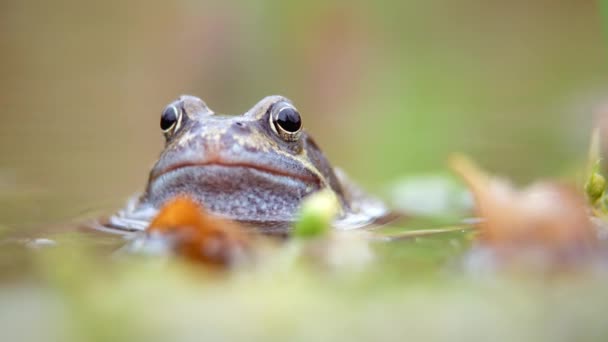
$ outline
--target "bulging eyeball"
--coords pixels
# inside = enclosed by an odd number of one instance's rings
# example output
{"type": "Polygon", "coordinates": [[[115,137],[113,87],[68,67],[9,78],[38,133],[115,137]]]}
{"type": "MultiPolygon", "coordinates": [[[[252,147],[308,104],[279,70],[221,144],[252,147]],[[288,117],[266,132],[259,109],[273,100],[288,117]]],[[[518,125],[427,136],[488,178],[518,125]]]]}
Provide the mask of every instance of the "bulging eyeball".
{"type": "Polygon", "coordinates": [[[280,137],[287,141],[294,141],[298,139],[302,128],[302,124],[300,115],[296,109],[291,104],[285,103],[280,103],[274,106],[272,113],[270,117],[271,125],[280,137]]]}
{"type": "Polygon", "coordinates": [[[179,128],[179,124],[181,121],[182,111],[174,105],[168,105],[163,111],[161,115],[160,126],[161,129],[165,135],[169,135],[174,132],[179,128]]]}

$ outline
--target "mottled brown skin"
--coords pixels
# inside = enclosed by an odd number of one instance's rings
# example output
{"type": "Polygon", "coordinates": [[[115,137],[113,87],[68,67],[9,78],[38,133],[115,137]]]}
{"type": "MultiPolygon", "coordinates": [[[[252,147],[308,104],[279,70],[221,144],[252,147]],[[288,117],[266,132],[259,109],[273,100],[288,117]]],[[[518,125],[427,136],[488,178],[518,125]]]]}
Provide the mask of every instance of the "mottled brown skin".
{"type": "Polygon", "coordinates": [[[307,195],[324,188],[330,188],[340,201],[342,210],[341,217],[345,218],[351,214],[356,214],[355,225],[371,221],[387,212],[381,203],[362,194],[356,187],[345,183],[344,177],[339,177],[310,136],[303,130],[287,139],[279,133],[273,119],[280,108],[292,106],[291,101],[281,96],[269,96],[263,99],[247,112],[239,116],[216,115],[199,97],[182,96],[170,105],[180,111],[181,118],[173,128],[165,133],[166,143],[165,148],[151,171],[145,192],[136,200],[112,218],[110,225],[125,229],[139,230],[148,222],[163,204],[178,195],[187,195],[214,214],[250,224],[265,231],[287,229],[295,219],[300,202],[307,195]],[[371,205],[373,210],[365,212],[371,205]]]}

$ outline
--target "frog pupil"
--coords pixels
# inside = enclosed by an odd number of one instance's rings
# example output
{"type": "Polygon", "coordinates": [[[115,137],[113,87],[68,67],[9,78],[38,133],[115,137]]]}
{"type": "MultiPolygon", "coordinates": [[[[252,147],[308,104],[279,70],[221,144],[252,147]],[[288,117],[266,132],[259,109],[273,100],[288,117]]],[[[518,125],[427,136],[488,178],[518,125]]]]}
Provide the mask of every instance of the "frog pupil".
{"type": "Polygon", "coordinates": [[[277,116],[276,123],[284,130],[291,133],[295,133],[300,129],[301,125],[301,119],[299,113],[293,108],[287,107],[280,110],[277,116]]]}
{"type": "Polygon", "coordinates": [[[175,108],[172,106],[167,108],[162,112],[160,126],[163,131],[165,131],[169,129],[176,123],[177,119],[177,114],[175,108]]]}

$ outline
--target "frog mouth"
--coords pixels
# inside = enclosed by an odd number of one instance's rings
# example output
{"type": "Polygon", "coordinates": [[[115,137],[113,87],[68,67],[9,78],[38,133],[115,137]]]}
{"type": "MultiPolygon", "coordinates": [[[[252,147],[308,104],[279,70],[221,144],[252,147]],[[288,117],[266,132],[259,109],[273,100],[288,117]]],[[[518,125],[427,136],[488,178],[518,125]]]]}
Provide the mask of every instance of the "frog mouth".
{"type": "Polygon", "coordinates": [[[165,166],[152,172],[145,192],[140,199],[140,203],[144,203],[158,209],[169,200],[178,196],[187,196],[212,213],[234,220],[255,222],[278,221],[282,222],[293,221],[302,199],[323,187],[322,178],[306,168],[293,170],[272,168],[257,162],[229,162],[213,160],[204,162],[184,161],[165,166]]]}
{"type": "MultiPolygon", "coordinates": [[[[230,169],[245,169],[257,171],[266,174],[280,177],[284,177],[300,181],[307,184],[313,184],[317,186],[321,186],[321,182],[318,176],[314,174],[298,173],[280,170],[263,165],[245,162],[206,161],[208,162],[183,162],[171,165],[157,173],[152,173],[149,182],[151,183],[160,178],[168,175],[177,171],[181,171],[188,168],[220,167],[230,169]]],[[[235,182],[240,180],[235,179],[235,182]]]]}

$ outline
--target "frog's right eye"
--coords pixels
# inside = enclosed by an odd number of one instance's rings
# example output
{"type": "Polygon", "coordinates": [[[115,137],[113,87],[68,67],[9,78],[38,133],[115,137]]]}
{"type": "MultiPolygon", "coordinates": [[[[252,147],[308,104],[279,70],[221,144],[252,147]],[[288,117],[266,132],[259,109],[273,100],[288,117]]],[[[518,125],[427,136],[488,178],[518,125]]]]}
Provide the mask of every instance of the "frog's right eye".
{"type": "Polygon", "coordinates": [[[160,127],[164,134],[169,134],[173,130],[179,128],[179,124],[181,120],[182,111],[174,105],[168,105],[162,113],[160,123],[160,127]]]}
{"type": "Polygon", "coordinates": [[[296,109],[289,103],[282,103],[273,107],[273,112],[270,117],[271,123],[271,127],[275,133],[277,133],[280,137],[289,142],[297,141],[300,135],[302,124],[300,115],[296,109]]]}

